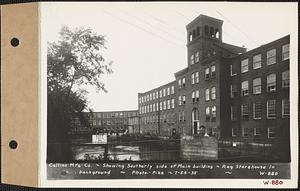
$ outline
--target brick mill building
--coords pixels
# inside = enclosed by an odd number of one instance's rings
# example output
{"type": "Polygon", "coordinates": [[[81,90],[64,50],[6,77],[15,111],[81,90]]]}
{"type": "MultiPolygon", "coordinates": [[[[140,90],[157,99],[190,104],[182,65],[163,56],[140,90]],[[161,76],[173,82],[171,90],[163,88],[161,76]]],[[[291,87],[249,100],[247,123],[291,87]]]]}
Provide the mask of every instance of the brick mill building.
{"type": "Polygon", "coordinates": [[[162,136],[185,135],[196,135],[203,134],[231,140],[285,140],[289,141],[289,130],[290,126],[289,119],[290,112],[289,99],[289,35],[247,52],[245,48],[232,45],[222,42],[222,27],[223,21],[204,15],[200,15],[186,26],[187,34],[187,67],[175,73],[175,80],[169,83],[145,92],[138,94],[139,128],[140,133],[162,136]]]}

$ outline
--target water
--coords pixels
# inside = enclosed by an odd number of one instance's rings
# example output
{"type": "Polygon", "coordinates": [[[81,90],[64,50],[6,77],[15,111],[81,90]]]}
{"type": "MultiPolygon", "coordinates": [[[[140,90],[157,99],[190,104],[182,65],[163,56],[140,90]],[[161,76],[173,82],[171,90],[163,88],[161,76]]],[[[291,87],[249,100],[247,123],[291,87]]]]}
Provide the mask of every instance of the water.
{"type": "MultiPolygon", "coordinates": [[[[112,141],[108,146],[108,160],[115,161],[113,160],[120,161],[155,161],[155,160],[159,161],[164,160],[162,161],[179,160],[180,158],[180,144],[176,142],[165,141],[157,140],[148,140],[144,141],[136,140],[130,141],[126,140],[118,139],[112,141]]],[[[105,150],[104,146],[97,146],[90,145],[86,146],[72,146],[72,156],[73,160],[104,160],[104,154],[105,150]]]]}

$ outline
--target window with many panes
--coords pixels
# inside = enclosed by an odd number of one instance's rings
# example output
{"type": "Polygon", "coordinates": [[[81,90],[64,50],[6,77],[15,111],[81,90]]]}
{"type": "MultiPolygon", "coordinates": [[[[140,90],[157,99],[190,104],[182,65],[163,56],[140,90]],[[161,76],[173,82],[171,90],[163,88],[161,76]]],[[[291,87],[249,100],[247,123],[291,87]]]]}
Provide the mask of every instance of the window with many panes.
{"type": "Polygon", "coordinates": [[[210,107],[206,107],[206,121],[210,121],[210,107]]]}
{"type": "Polygon", "coordinates": [[[160,90],[159,92],[159,96],[161,99],[162,95],[162,90],[160,90]]]}
{"type": "Polygon", "coordinates": [[[275,119],[276,117],[276,100],[268,100],[267,103],[267,118],[270,119],[275,119]]]}
{"type": "Polygon", "coordinates": [[[257,78],[253,80],[253,94],[261,94],[261,78],[257,78]]]}
{"type": "Polygon", "coordinates": [[[216,75],[216,67],[217,66],[213,65],[211,67],[211,78],[214,78],[216,75]]]}
{"type": "Polygon", "coordinates": [[[207,89],[205,91],[205,100],[208,101],[210,100],[210,91],[211,90],[207,89]]]}
{"type": "Polygon", "coordinates": [[[289,118],[290,116],[290,101],[287,99],[283,99],[282,102],[282,117],[285,118],[289,118]]]}
{"type": "Polygon", "coordinates": [[[211,99],[214,100],[216,99],[216,87],[212,87],[211,90],[211,99]]]}
{"type": "Polygon", "coordinates": [[[245,59],[241,61],[241,73],[249,72],[248,71],[248,61],[250,60],[247,59],[245,59]]]}
{"type": "Polygon", "coordinates": [[[216,106],[212,106],[211,110],[212,120],[212,121],[216,121],[216,114],[217,110],[216,112],[216,106]]]}
{"type": "Polygon", "coordinates": [[[171,109],[171,100],[167,100],[167,109],[171,109]]]}
{"type": "Polygon", "coordinates": [[[195,82],[195,73],[192,73],[191,78],[191,84],[194,84],[195,82]]]}
{"type": "Polygon", "coordinates": [[[285,88],[289,87],[290,85],[290,81],[289,70],[282,72],[282,87],[285,88]]]}
{"type": "Polygon", "coordinates": [[[249,82],[247,81],[243,81],[241,85],[241,94],[242,96],[246,96],[249,95],[249,82]]]}
{"type": "Polygon", "coordinates": [[[167,96],[170,95],[170,87],[168,87],[167,90],[167,96]]]}
{"type": "Polygon", "coordinates": [[[276,49],[272,49],[272,50],[267,51],[267,65],[275,64],[276,62],[276,49]]]}
{"type": "Polygon", "coordinates": [[[192,66],[194,63],[194,55],[193,53],[190,57],[190,62],[192,66]]]}
{"type": "Polygon", "coordinates": [[[253,57],[253,69],[256,69],[261,68],[262,65],[261,54],[259,54],[254,56],[253,57]]]}
{"type": "Polygon", "coordinates": [[[267,90],[268,92],[272,92],[276,91],[276,74],[271,74],[267,76],[267,90]]]}
{"type": "Polygon", "coordinates": [[[262,117],[262,104],[260,103],[254,103],[253,106],[253,119],[261,119],[262,117]]]}
{"type": "Polygon", "coordinates": [[[248,104],[242,104],[241,107],[241,116],[243,120],[248,120],[249,118],[249,108],[248,104]]]}
{"type": "Polygon", "coordinates": [[[205,78],[206,80],[210,78],[210,68],[206,68],[205,71],[205,78]]]}
{"type": "Polygon", "coordinates": [[[196,72],[195,75],[195,83],[199,83],[199,72],[196,72]]]}
{"type": "Polygon", "coordinates": [[[178,87],[181,88],[182,86],[182,82],[180,78],[178,81],[178,87]]]}
{"type": "Polygon", "coordinates": [[[231,121],[236,121],[237,119],[237,108],[235,106],[231,106],[230,109],[231,117],[231,121]]]}
{"type": "Polygon", "coordinates": [[[174,86],[171,86],[171,94],[174,94],[175,90],[174,92],[174,86]]]}
{"type": "Polygon", "coordinates": [[[181,106],[182,104],[182,97],[180,95],[178,98],[178,105],[181,106]]]}
{"type": "Polygon", "coordinates": [[[195,54],[195,63],[199,62],[199,52],[198,50],[195,54]]]}
{"type": "Polygon", "coordinates": [[[172,99],[171,102],[171,108],[174,109],[175,107],[175,99],[172,99]]]}
{"type": "Polygon", "coordinates": [[[286,60],[289,59],[289,53],[290,45],[288,44],[284,45],[282,47],[282,60],[286,60]]]}

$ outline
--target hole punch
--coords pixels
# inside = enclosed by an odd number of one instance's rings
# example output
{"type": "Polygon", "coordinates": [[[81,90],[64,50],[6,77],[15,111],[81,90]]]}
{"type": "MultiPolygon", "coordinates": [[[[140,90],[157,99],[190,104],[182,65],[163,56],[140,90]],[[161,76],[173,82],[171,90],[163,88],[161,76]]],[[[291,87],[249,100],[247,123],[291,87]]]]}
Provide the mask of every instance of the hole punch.
{"type": "Polygon", "coordinates": [[[14,140],[13,140],[9,142],[9,145],[10,149],[16,149],[18,145],[18,143],[14,140]]]}
{"type": "Polygon", "coordinates": [[[12,38],[10,42],[13,47],[17,47],[18,46],[20,42],[18,38],[12,38]]]}

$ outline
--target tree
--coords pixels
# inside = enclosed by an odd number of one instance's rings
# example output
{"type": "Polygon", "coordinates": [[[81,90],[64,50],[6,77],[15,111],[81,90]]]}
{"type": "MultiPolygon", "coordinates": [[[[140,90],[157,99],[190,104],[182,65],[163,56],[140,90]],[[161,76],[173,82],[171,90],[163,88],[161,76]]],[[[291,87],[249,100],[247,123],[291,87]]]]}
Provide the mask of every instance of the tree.
{"type": "Polygon", "coordinates": [[[70,141],[68,137],[68,133],[72,127],[72,119],[77,116],[84,124],[86,121],[82,114],[83,109],[88,109],[88,101],[86,97],[87,93],[82,87],[86,85],[90,85],[95,87],[97,91],[107,91],[101,80],[102,75],[112,73],[111,62],[106,62],[103,56],[103,50],[107,48],[105,45],[106,41],[105,36],[99,35],[95,33],[89,28],[76,28],[72,30],[64,25],[59,33],[60,37],[59,41],[57,42],[48,43],[47,60],[48,104],[47,129],[48,130],[48,159],[52,158],[54,159],[69,160],[70,153],[69,155],[70,149],[66,146],[70,141]],[[53,147],[49,147],[50,144],[57,145],[56,149],[53,147]]]}

